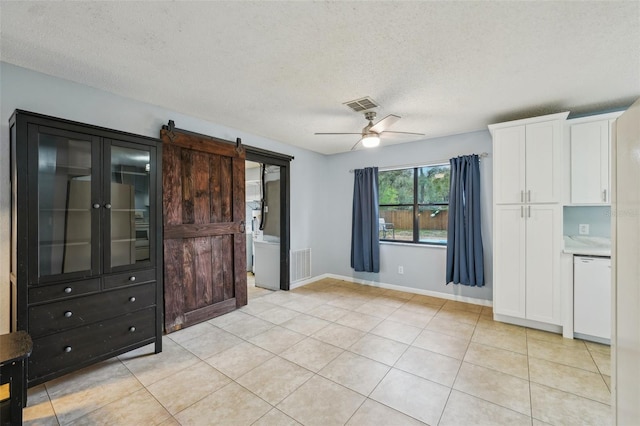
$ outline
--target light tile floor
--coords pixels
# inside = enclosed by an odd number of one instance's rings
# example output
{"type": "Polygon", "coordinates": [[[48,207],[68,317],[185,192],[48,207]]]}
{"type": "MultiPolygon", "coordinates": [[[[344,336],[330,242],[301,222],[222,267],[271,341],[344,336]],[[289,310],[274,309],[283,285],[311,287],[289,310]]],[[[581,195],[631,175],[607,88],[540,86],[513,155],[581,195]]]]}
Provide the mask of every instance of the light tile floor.
{"type": "Polygon", "coordinates": [[[285,293],[249,288],[250,304],[231,313],[163,337],[164,352],[155,356],[150,345],[30,389],[28,405],[24,412],[25,425],[345,425],[585,425],[610,425],[610,347],[492,321],[491,308],[326,279],[285,293]]]}

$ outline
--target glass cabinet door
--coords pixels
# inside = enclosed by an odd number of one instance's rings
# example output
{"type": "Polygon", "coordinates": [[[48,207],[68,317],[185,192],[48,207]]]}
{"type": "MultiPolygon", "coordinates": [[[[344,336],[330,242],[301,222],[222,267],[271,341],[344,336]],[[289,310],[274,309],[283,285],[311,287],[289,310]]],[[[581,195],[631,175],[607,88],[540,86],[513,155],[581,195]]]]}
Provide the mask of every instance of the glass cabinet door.
{"type": "Polygon", "coordinates": [[[105,235],[109,240],[105,245],[105,266],[109,271],[144,267],[153,263],[153,251],[151,232],[155,223],[150,206],[150,196],[154,196],[152,191],[153,183],[151,177],[156,171],[151,169],[155,164],[153,148],[111,141],[112,143],[106,145],[109,175],[106,189],[107,197],[106,224],[105,235]]]}
{"type": "Polygon", "coordinates": [[[38,154],[30,157],[31,169],[37,171],[37,175],[29,175],[29,187],[38,189],[30,198],[30,211],[31,223],[37,223],[37,232],[31,233],[31,244],[38,248],[38,260],[30,264],[31,282],[53,281],[62,277],[66,278],[88,276],[99,273],[98,239],[100,202],[99,197],[99,141],[91,136],[37,126],[29,127],[29,143],[36,146],[30,151],[38,154]]]}

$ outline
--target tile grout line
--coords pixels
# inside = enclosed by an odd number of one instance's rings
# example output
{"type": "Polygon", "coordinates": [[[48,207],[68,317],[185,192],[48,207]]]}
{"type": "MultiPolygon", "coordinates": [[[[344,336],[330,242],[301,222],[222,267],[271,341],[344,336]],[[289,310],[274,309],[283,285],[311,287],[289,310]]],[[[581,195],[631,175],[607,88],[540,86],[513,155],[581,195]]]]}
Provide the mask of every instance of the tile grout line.
{"type": "Polygon", "coordinates": [[[533,400],[531,382],[531,369],[529,359],[530,361],[529,350],[529,333],[525,327],[525,342],[527,361],[527,367],[528,387],[529,391],[530,413],[530,418],[533,426],[534,415],[533,417],[533,400]]]}
{"type": "MultiPolygon", "coordinates": [[[[140,384],[145,391],[169,414],[169,418],[175,419],[174,418],[174,416],[164,404],[160,401],[157,398],[148,388],[147,386],[142,383],[138,377],[122,360],[118,358],[118,361],[122,363],[122,364],[130,373],[140,384]]],[[[167,420],[169,419],[167,418],[166,418],[161,421],[163,422],[167,420]]]]}
{"type": "Polygon", "coordinates": [[[448,404],[460,371],[464,362],[464,359],[468,350],[474,334],[477,327],[477,322],[475,323],[472,335],[467,343],[467,347],[465,349],[465,353],[464,353],[457,370],[454,378],[449,388],[449,392],[441,413],[440,414],[437,424],[441,422],[445,412],[448,404]]]}

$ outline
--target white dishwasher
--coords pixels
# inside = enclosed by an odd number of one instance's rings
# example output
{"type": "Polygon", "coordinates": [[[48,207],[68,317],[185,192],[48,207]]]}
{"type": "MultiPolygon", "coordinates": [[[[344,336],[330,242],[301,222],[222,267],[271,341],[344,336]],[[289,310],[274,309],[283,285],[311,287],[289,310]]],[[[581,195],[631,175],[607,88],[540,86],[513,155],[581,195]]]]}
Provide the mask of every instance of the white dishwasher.
{"type": "Polygon", "coordinates": [[[609,257],[574,256],[574,333],[575,337],[591,340],[601,343],[610,343],[611,333],[611,262],[609,257]]]}

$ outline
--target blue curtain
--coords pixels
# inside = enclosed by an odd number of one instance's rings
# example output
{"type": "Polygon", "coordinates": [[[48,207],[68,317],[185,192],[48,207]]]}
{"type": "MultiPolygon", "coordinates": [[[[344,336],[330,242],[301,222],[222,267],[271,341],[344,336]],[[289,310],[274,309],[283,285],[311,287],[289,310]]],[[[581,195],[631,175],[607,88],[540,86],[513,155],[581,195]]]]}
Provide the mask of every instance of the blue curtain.
{"type": "Polygon", "coordinates": [[[356,271],[379,272],[379,235],[378,231],[379,223],[378,188],[378,167],[360,169],[354,170],[354,185],[352,219],[351,262],[351,267],[356,271]]]}
{"type": "Polygon", "coordinates": [[[470,155],[450,159],[451,173],[449,201],[449,212],[447,250],[446,282],[480,287],[484,285],[484,274],[483,253],[481,232],[480,187],[479,156],[475,155],[470,155]]]}

